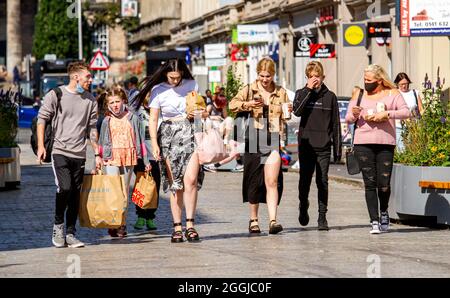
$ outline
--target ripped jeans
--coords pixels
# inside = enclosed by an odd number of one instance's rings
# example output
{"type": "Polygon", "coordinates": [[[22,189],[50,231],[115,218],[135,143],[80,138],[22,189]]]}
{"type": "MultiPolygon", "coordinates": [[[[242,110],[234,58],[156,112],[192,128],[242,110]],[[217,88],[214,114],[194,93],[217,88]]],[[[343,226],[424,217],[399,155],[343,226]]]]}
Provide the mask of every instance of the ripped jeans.
{"type": "Polygon", "coordinates": [[[380,206],[380,211],[383,212],[387,211],[391,190],[390,184],[395,146],[394,145],[374,144],[364,144],[360,145],[354,144],[355,154],[359,162],[364,180],[366,201],[371,222],[374,221],[379,221],[379,204],[380,206]]]}

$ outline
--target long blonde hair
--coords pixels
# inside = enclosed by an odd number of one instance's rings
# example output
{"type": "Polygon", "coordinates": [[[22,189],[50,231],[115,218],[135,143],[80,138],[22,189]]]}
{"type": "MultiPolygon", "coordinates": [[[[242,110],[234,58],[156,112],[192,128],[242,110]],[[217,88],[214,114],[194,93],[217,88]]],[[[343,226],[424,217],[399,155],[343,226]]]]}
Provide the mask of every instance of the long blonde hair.
{"type": "Polygon", "coordinates": [[[364,70],[365,74],[366,72],[370,72],[374,74],[375,75],[375,79],[380,80],[382,80],[382,85],[387,89],[396,89],[396,85],[390,80],[388,75],[384,69],[380,66],[376,64],[371,64],[364,70]]]}

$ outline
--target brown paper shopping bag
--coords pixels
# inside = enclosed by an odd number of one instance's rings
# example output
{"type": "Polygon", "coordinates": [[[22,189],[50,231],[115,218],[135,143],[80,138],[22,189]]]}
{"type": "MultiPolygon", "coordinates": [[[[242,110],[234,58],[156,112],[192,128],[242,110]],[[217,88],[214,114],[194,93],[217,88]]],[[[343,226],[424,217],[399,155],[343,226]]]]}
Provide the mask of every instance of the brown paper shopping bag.
{"type": "Polygon", "coordinates": [[[194,111],[203,109],[206,110],[206,105],[205,101],[201,95],[199,95],[196,91],[192,91],[187,94],[186,99],[186,113],[189,114],[194,111]]]}
{"type": "Polygon", "coordinates": [[[123,175],[100,175],[84,175],[80,198],[79,218],[80,226],[94,228],[117,228],[126,223],[127,206],[128,202],[125,187],[123,175]]]}
{"type": "Polygon", "coordinates": [[[156,184],[153,178],[150,173],[144,172],[138,172],[137,174],[136,181],[132,196],[132,201],[138,206],[142,209],[157,209],[157,196],[158,196],[156,184]]]}

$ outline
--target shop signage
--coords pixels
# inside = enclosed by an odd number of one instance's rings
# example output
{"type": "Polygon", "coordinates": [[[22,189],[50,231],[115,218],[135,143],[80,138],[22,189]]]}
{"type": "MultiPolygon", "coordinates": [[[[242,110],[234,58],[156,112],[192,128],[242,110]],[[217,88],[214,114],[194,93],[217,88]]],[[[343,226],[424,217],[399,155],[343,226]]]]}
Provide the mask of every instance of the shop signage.
{"type": "Polygon", "coordinates": [[[278,35],[277,34],[279,30],[279,26],[272,24],[256,24],[252,25],[237,25],[237,43],[270,43],[276,41],[278,35]]]}
{"type": "Polygon", "coordinates": [[[450,1],[446,0],[399,0],[400,4],[400,36],[404,37],[415,36],[430,36],[437,35],[450,36],[450,1]]]}
{"type": "Polygon", "coordinates": [[[208,74],[208,67],[204,66],[193,66],[192,69],[192,74],[195,75],[200,75],[207,76],[208,74]]]}
{"type": "Polygon", "coordinates": [[[344,42],[343,40],[344,47],[361,46],[365,46],[366,44],[366,28],[365,24],[343,24],[343,34],[344,42]]]}
{"type": "Polygon", "coordinates": [[[121,3],[121,11],[122,17],[137,17],[138,15],[138,1],[134,0],[122,0],[121,3]]]}
{"type": "Polygon", "coordinates": [[[206,44],[204,45],[205,59],[213,59],[226,58],[227,54],[227,50],[226,45],[225,43],[220,43],[216,44],[206,44]]]}
{"type": "Polygon", "coordinates": [[[310,58],[335,58],[336,56],[335,45],[333,44],[311,44],[310,54],[310,58]]]}
{"type": "Polygon", "coordinates": [[[309,58],[310,56],[310,48],[311,44],[317,43],[317,37],[312,35],[308,35],[310,36],[304,36],[297,38],[294,39],[294,57],[304,57],[309,58]]]}
{"type": "Polygon", "coordinates": [[[206,66],[210,67],[214,67],[225,66],[227,63],[227,59],[225,58],[219,58],[215,59],[205,59],[205,62],[206,66]]]}
{"type": "Polygon", "coordinates": [[[219,70],[210,70],[209,72],[209,76],[208,78],[210,83],[220,83],[221,81],[221,71],[219,70]]]}
{"type": "Polygon", "coordinates": [[[231,61],[235,62],[238,61],[245,61],[247,58],[249,54],[249,49],[247,45],[237,44],[231,44],[230,47],[230,55],[231,61]]]}
{"type": "Polygon", "coordinates": [[[369,22],[367,25],[367,35],[369,38],[386,37],[391,37],[391,23],[389,22],[369,22]]]}

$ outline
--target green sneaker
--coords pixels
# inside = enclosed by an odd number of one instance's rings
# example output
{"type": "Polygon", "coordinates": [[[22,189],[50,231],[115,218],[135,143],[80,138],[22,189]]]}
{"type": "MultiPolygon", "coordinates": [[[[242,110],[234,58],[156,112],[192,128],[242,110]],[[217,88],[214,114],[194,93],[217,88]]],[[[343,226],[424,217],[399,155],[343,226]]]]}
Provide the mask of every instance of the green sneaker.
{"type": "Polygon", "coordinates": [[[144,218],[140,217],[139,217],[138,218],[134,226],[134,227],[136,230],[140,230],[144,229],[145,223],[146,225],[146,220],[144,218]]]}
{"type": "Polygon", "coordinates": [[[157,228],[153,220],[152,219],[148,219],[146,222],[147,229],[150,230],[156,230],[157,228]]]}

